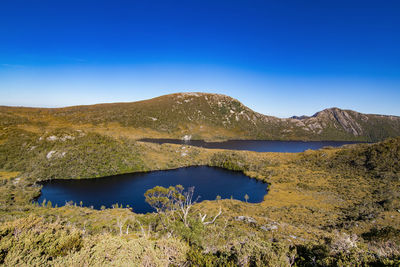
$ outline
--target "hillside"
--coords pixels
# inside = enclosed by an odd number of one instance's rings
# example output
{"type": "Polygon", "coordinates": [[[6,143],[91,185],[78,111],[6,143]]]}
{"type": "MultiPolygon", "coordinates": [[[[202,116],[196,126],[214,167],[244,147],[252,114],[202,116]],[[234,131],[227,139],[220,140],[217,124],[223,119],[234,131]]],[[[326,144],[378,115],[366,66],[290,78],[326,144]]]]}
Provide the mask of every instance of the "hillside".
{"type": "Polygon", "coordinates": [[[356,262],[363,266],[397,266],[400,262],[400,198],[399,194],[400,182],[400,137],[390,139],[374,144],[358,144],[340,148],[330,148],[300,153],[261,153],[246,151],[215,150],[171,144],[160,145],[135,141],[127,138],[116,138],[89,132],[64,129],[35,133],[9,127],[0,134],[0,265],[11,266],[107,266],[111,265],[160,266],[174,265],[197,266],[291,266],[353,266],[356,262]],[[240,171],[253,178],[268,182],[269,190],[263,202],[254,204],[228,199],[201,202],[195,205],[189,214],[190,223],[189,228],[183,224],[176,213],[135,214],[135,207],[123,207],[119,205],[101,210],[83,207],[78,204],[55,208],[50,202],[35,204],[31,202],[40,192],[38,181],[65,178],[91,178],[122,173],[176,168],[197,165],[215,166],[240,171]],[[203,225],[200,214],[208,214],[208,218],[214,217],[221,208],[221,214],[211,225],[203,225]],[[180,154],[184,146],[187,151],[186,157],[180,154]]]}
{"type": "Polygon", "coordinates": [[[47,128],[70,127],[77,129],[91,129],[96,132],[103,133],[114,136],[128,136],[136,139],[145,137],[164,138],[181,138],[185,135],[189,135],[194,139],[216,140],[237,139],[294,140],[332,140],[355,141],[377,141],[400,135],[400,117],[368,114],[362,114],[354,111],[335,108],[323,110],[310,117],[303,116],[284,119],[258,113],[245,106],[237,100],[225,95],[200,93],[179,93],[157,97],[149,100],[127,103],[116,103],[48,109],[42,108],[0,107],[0,127],[15,126],[40,131],[47,128]]]}
{"type": "Polygon", "coordinates": [[[226,96],[197,94],[176,94],[140,102],[109,104],[51,109],[1,107],[0,146],[0,265],[11,266],[39,265],[44,266],[105,266],[111,265],[164,266],[168,265],[207,266],[289,266],[352,266],[355,261],[366,266],[388,264],[395,266],[400,262],[400,230],[398,224],[400,217],[400,136],[372,144],[366,143],[299,153],[265,153],[212,149],[171,144],[156,144],[137,141],[141,136],[178,136],[197,132],[199,137],[253,138],[252,132],[272,125],[277,132],[280,127],[303,124],[310,129],[315,125],[324,125],[324,131],[344,136],[363,137],[369,128],[376,124],[375,137],[380,138],[377,130],[393,129],[399,118],[364,114],[336,109],[325,110],[313,116],[296,119],[280,119],[255,113],[238,102],[226,96]],[[31,202],[41,193],[40,182],[45,180],[93,178],[125,173],[170,169],[199,165],[214,166],[243,172],[247,176],[267,182],[270,188],[263,202],[254,204],[230,199],[200,202],[189,213],[190,223],[189,227],[182,223],[176,213],[135,214],[135,208],[118,205],[100,211],[74,204],[55,208],[50,201],[39,205],[31,202]],[[207,213],[210,220],[221,210],[220,216],[211,225],[203,225],[201,218],[207,213]]]}

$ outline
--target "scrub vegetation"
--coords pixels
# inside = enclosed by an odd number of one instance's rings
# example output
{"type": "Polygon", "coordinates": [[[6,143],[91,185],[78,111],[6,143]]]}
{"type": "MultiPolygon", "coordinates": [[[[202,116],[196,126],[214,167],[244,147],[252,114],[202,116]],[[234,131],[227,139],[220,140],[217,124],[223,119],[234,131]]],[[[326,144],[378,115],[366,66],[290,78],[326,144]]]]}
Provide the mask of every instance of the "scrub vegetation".
{"type": "Polygon", "coordinates": [[[288,118],[279,118],[258,113],[248,108],[237,100],[225,95],[200,93],[176,93],[138,102],[102,104],[86,106],[78,106],[54,109],[10,107],[0,107],[1,126],[16,126],[20,128],[38,132],[63,127],[92,131],[116,137],[143,138],[181,138],[186,135],[194,139],[215,140],[238,139],[275,140],[311,140],[380,141],[389,137],[395,137],[400,135],[400,117],[358,113],[354,111],[331,108],[318,112],[310,117],[305,116],[288,118]]]}
{"type": "Polygon", "coordinates": [[[65,117],[72,116],[74,108],[65,110],[64,116],[59,110],[42,110],[10,112],[2,110],[0,134],[0,264],[7,266],[202,266],[397,266],[400,262],[400,136],[372,144],[361,144],[296,153],[264,153],[210,149],[170,144],[156,144],[137,141],[139,130],[130,130],[129,125],[106,129],[99,116],[98,127],[92,121],[97,108],[82,107],[88,116],[77,115],[71,125],[65,117]],[[49,200],[39,204],[32,201],[40,194],[40,181],[52,179],[67,179],[93,178],[123,173],[179,168],[194,165],[216,166],[242,172],[255,179],[263,180],[269,184],[269,190],[263,202],[254,204],[231,199],[220,199],[198,202],[190,198],[192,189],[176,186],[169,188],[155,188],[145,194],[148,200],[159,212],[145,214],[135,214],[135,207],[127,207],[117,203],[111,208],[95,210],[78,203],[69,203],[62,207],[56,207],[49,200]]]}

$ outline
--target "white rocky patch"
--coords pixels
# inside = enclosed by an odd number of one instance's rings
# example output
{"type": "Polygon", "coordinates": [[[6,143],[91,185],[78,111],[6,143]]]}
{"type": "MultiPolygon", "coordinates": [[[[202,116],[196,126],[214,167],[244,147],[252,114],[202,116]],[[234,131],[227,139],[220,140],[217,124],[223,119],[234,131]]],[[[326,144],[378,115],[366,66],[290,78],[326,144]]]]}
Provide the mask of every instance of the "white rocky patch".
{"type": "Polygon", "coordinates": [[[75,138],[75,137],[67,135],[64,136],[59,139],[62,141],[70,140],[74,140],[75,138]]]}
{"type": "Polygon", "coordinates": [[[322,126],[317,122],[313,123],[312,123],[308,125],[307,125],[309,129],[310,129],[315,132],[320,129],[322,129],[322,126]]]}
{"type": "Polygon", "coordinates": [[[265,231],[269,231],[276,230],[278,229],[278,227],[277,223],[273,222],[274,223],[268,224],[266,226],[262,226],[259,228],[265,231]]]}
{"type": "Polygon", "coordinates": [[[79,132],[79,136],[82,137],[86,135],[86,133],[85,133],[81,130],[77,130],[75,131],[79,132]]]}
{"type": "Polygon", "coordinates": [[[190,93],[181,93],[181,95],[188,96],[194,96],[199,97],[199,94],[197,93],[192,93],[188,92],[190,93]]]}
{"type": "Polygon", "coordinates": [[[182,138],[183,141],[190,141],[192,137],[191,135],[184,135],[182,138]]]}
{"type": "MultiPolygon", "coordinates": [[[[50,136],[45,139],[48,141],[55,141],[59,140],[64,142],[65,141],[70,140],[74,140],[75,138],[74,136],[66,135],[62,136],[64,137],[50,136]]],[[[81,134],[82,136],[82,133],[81,134]]]]}
{"type": "Polygon", "coordinates": [[[55,151],[50,151],[46,156],[47,159],[50,159],[53,155],[53,154],[57,152],[55,151]]]}
{"type": "Polygon", "coordinates": [[[50,136],[46,138],[48,139],[46,140],[51,141],[55,141],[59,139],[57,136],[50,136]]]}
{"type": "Polygon", "coordinates": [[[296,126],[301,127],[305,126],[304,122],[300,120],[293,120],[296,126]]]}

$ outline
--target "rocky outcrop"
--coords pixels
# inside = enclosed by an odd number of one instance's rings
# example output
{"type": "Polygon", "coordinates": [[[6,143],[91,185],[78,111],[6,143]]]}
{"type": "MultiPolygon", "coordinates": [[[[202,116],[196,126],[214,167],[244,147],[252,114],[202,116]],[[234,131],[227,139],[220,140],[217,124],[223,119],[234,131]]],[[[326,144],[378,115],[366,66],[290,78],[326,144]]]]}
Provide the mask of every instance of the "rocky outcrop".
{"type": "Polygon", "coordinates": [[[353,116],[357,114],[355,113],[357,112],[351,111],[342,110],[338,108],[330,108],[317,113],[312,117],[314,117],[321,120],[327,120],[334,123],[335,126],[342,127],[345,131],[354,135],[354,136],[358,136],[362,134],[363,130],[361,126],[353,116]]]}
{"type": "MultiPolygon", "coordinates": [[[[52,109],[0,107],[0,114],[8,114],[8,117],[0,115],[0,125],[8,125],[12,120],[13,125],[28,124],[32,121],[20,121],[17,116],[34,117],[36,124],[45,125],[52,122],[79,125],[91,125],[109,128],[113,125],[129,129],[139,129],[153,133],[166,138],[171,138],[221,140],[231,139],[296,140],[335,140],[358,141],[377,141],[400,135],[400,117],[368,114],[362,114],[354,111],[335,108],[326,109],[311,116],[294,116],[290,118],[279,118],[258,113],[252,110],[237,100],[226,95],[202,93],[176,93],[136,102],[103,104],[52,109]],[[43,122],[39,121],[41,117],[46,118],[43,122]]],[[[58,137],[48,137],[55,142],[60,140],[65,141],[69,140],[67,136],[62,139],[58,137]]]]}

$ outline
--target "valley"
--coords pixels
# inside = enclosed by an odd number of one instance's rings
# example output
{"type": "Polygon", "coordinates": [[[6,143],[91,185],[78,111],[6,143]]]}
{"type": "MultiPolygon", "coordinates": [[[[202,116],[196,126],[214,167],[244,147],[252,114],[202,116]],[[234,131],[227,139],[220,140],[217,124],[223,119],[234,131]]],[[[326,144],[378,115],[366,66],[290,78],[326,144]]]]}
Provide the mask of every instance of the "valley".
{"type": "Polygon", "coordinates": [[[349,264],[353,262],[396,265],[399,261],[400,222],[400,137],[390,138],[399,132],[398,117],[361,114],[349,111],[328,110],[309,118],[293,119],[272,118],[255,113],[228,97],[216,95],[215,106],[210,104],[208,112],[216,117],[202,117],[206,109],[200,105],[215,96],[196,94],[177,94],[137,103],[109,104],[58,109],[40,109],[1,107],[0,138],[0,241],[0,263],[7,265],[19,265],[26,263],[49,266],[126,264],[147,265],[178,265],[187,264],[195,266],[232,265],[260,265],[268,262],[269,266],[306,265],[314,261],[319,265],[349,264]],[[32,201],[41,195],[41,182],[59,179],[102,179],[107,176],[175,169],[189,166],[209,166],[235,171],[268,184],[268,192],[259,204],[236,199],[205,200],[192,205],[185,222],[180,218],[180,210],[166,209],[161,212],[143,214],[135,213],[135,206],[120,203],[98,210],[74,202],[59,206],[46,200],[39,203],[32,201]],[[180,138],[189,134],[196,140],[256,139],[261,140],[321,140],[378,141],[374,143],[349,144],[343,147],[329,147],[297,153],[262,152],[222,149],[211,149],[181,144],[140,142],[141,138],[180,138]],[[181,118],[175,104],[178,98],[183,105],[192,101],[181,118]],[[218,109],[218,100],[228,112],[218,109]],[[312,126],[317,121],[322,129],[312,126]],[[164,112],[157,112],[156,106],[161,107],[164,112]]]}

